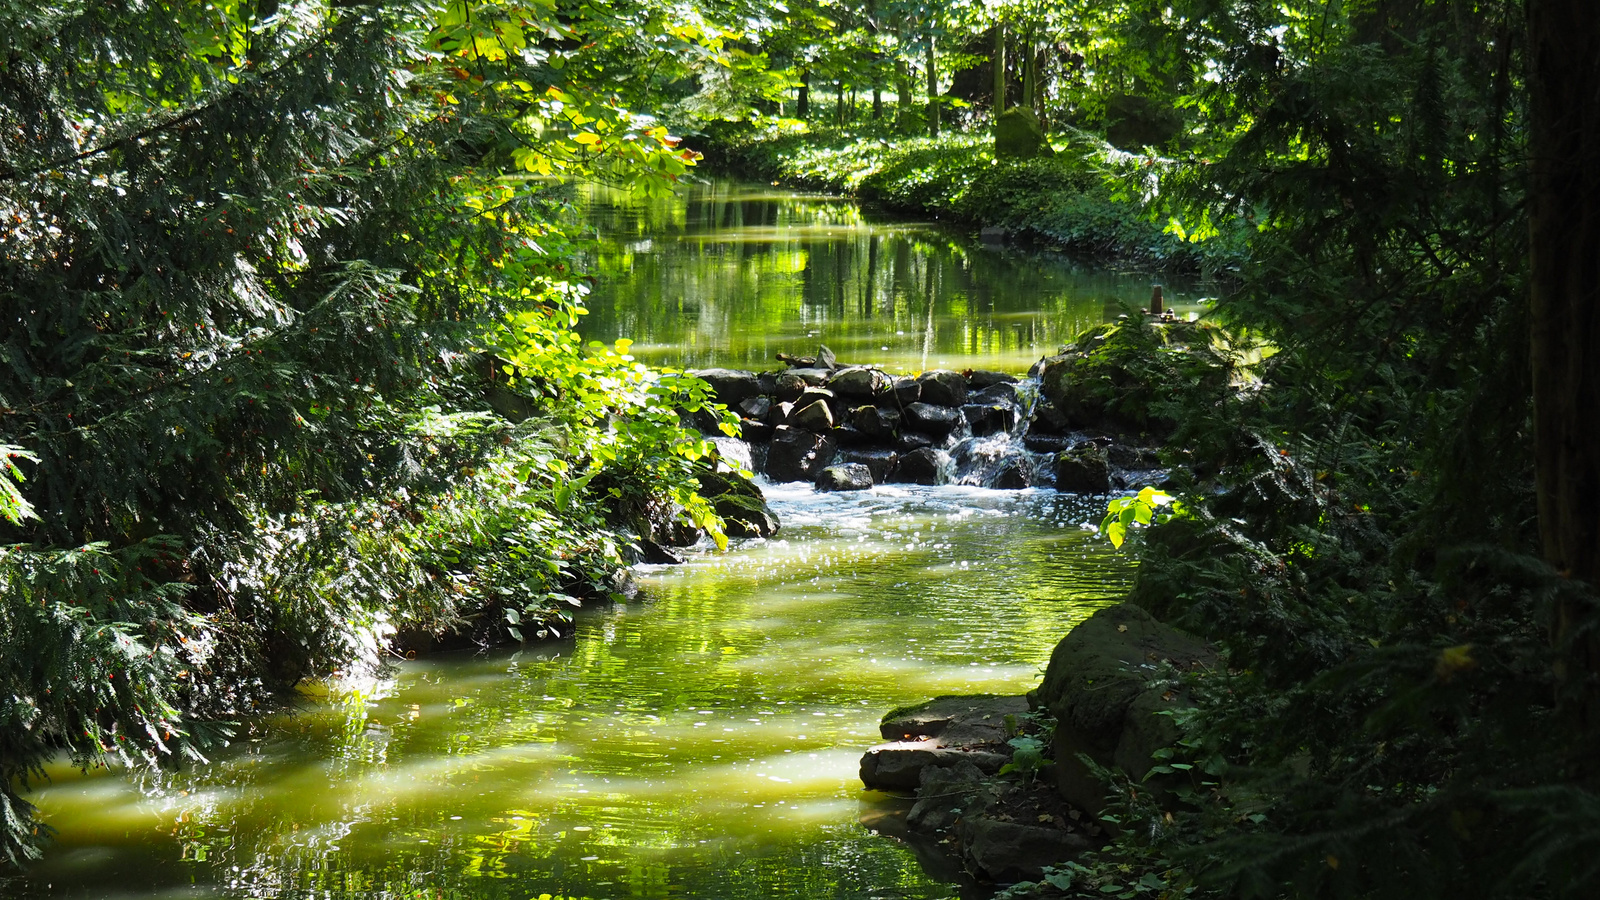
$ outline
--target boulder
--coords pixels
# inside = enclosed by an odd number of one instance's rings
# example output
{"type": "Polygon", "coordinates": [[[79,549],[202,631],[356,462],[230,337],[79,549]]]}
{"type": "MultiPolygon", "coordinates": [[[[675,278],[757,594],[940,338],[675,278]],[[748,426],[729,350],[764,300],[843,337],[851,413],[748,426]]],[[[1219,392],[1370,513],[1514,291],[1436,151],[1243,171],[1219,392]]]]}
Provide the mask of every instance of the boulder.
{"type": "Polygon", "coordinates": [[[946,370],[934,370],[922,373],[916,380],[920,388],[920,400],[925,403],[948,407],[958,407],[965,403],[969,392],[966,380],[958,373],[946,370]]]}
{"type": "Polygon", "coordinates": [[[798,399],[808,385],[804,379],[791,370],[778,376],[775,391],[775,395],[778,400],[784,402],[792,402],[798,399]]]}
{"type": "Polygon", "coordinates": [[[715,512],[724,519],[724,532],[730,537],[768,537],[776,533],[780,526],[778,518],[767,503],[759,487],[739,474],[702,469],[696,475],[701,495],[710,502],[715,512]]]}
{"type": "Polygon", "coordinates": [[[716,401],[733,409],[745,400],[762,394],[758,376],[752,372],[722,368],[712,368],[694,371],[690,373],[706,381],[710,386],[716,401]]]}
{"type": "Polygon", "coordinates": [[[643,562],[651,564],[679,565],[684,562],[683,557],[652,540],[644,539],[639,542],[643,562]]]}
{"type": "Polygon", "coordinates": [[[935,443],[934,439],[924,434],[914,431],[902,430],[895,440],[895,447],[902,452],[906,452],[933,447],[935,443]]]}
{"type": "Polygon", "coordinates": [[[967,380],[972,390],[979,391],[989,389],[1001,384],[1016,384],[1019,380],[1017,376],[1005,373],[985,370],[973,370],[967,376],[967,380]]]}
{"type": "Polygon", "coordinates": [[[1033,417],[1030,426],[1030,433],[1046,433],[1059,435],[1067,433],[1070,429],[1070,423],[1067,417],[1048,399],[1040,398],[1035,404],[1033,411],[1033,417]]]}
{"type": "Polygon", "coordinates": [[[816,367],[823,369],[832,370],[838,367],[836,355],[832,350],[825,345],[820,345],[818,353],[816,357],[816,367]]]}
{"type": "Polygon", "coordinates": [[[781,372],[763,372],[757,374],[757,381],[760,388],[760,395],[770,396],[776,393],[777,380],[781,372]]]}
{"type": "Polygon", "coordinates": [[[1063,435],[1045,434],[1035,434],[1030,430],[1023,438],[1024,445],[1028,450],[1041,453],[1058,454],[1075,443],[1074,439],[1063,435]]]}
{"type": "Polygon", "coordinates": [[[832,375],[832,369],[819,367],[791,368],[786,374],[794,375],[802,380],[806,385],[816,387],[824,386],[832,375]]]}
{"type": "Polygon", "coordinates": [[[828,466],[819,473],[815,482],[816,489],[820,491],[857,491],[870,489],[874,484],[872,472],[867,466],[861,463],[842,463],[828,466]]]}
{"type": "Polygon", "coordinates": [[[1061,492],[1096,495],[1109,493],[1111,489],[1109,467],[1106,450],[1092,443],[1085,442],[1059,454],[1056,459],[1056,489],[1061,492]]]}
{"type": "Polygon", "coordinates": [[[801,407],[797,402],[798,409],[790,415],[787,425],[820,434],[825,434],[833,430],[835,424],[833,415],[825,399],[818,398],[801,407]]]}
{"type": "Polygon", "coordinates": [[[1009,758],[998,752],[941,747],[936,741],[905,741],[882,744],[869,749],[861,759],[859,776],[866,788],[879,790],[912,791],[919,787],[923,769],[930,767],[950,767],[965,762],[988,774],[995,774],[1009,758]]]}
{"type": "Polygon", "coordinates": [[[996,160],[1024,160],[1051,156],[1054,152],[1036,115],[1031,108],[1020,106],[1007,110],[996,117],[994,127],[994,152],[996,160]]]}
{"type": "Polygon", "coordinates": [[[1016,382],[1008,381],[989,385],[969,393],[967,402],[971,404],[992,404],[1001,403],[1016,406],[1020,404],[1021,397],[1016,382]]]}
{"type": "Polygon", "coordinates": [[[917,402],[906,407],[905,414],[906,424],[913,429],[926,433],[937,439],[942,439],[956,429],[962,422],[962,413],[957,409],[925,402],[917,402]]]}
{"type": "Polygon", "coordinates": [[[775,426],[782,425],[787,423],[795,408],[794,401],[784,401],[772,405],[770,412],[766,419],[767,423],[775,426]]]}
{"type": "Polygon", "coordinates": [[[872,399],[889,392],[892,387],[892,380],[880,370],[866,367],[855,367],[837,371],[826,385],[840,396],[867,399],[872,399]]]}
{"type": "Polygon", "coordinates": [[[833,461],[836,451],[834,443],[827,437],[784,425],[776,428],[769,447],[765,467],[766,475],[775,482],[808,481],[833,461]]]}
{"type": "Polygon", "coordinates": [[[852,426],[868,437],[880,440],[889,440],[893,438],[900,425],[902,417],[898,411],[870,406],[860,406],[850,412],[849,421],[852,426]]]}
{"type": "Polygon", "coordinates": [[[866,434],[846,422],[843,424],[837,425],[831,435],[840,446],[859,447],[867,447],[881,444],[881,441],[866,434]]]}
{"type": "Polygon", "coordinates": [[[765,422],[749,418],[741,418],[740,423],[740,436],[744,441],[763,442],[770,440],[775,427],[765,422]]]}
{"type": "Polygon", "coordinates": [[[1175,676],[1184,672],[1219,667],[1219,657],[1204,641],[1159,622],[1138,606],[1124,603],[1099,610],[1072,630],[1055,648],[1037,693],[1038,701],[1056,718],[1055,753],[1058,790],[1068,802],[1092,812],[1103,809],[1106,789],[1077,758],[1081,752],[1103,766],[1119,766],[1137,783],[1155,765],[1149,754],[1176,741],[1179,736],[1170,716],[1160,714],[1190,704],[1175,676]]]}
{"type": "Polygon", "coordinates": [[[755,396],[740,402],[737,409],[744,417],[757,420],[765,420],[774,404],[770,398],[763,396],[755,396]]]}
{"type": "Polygon", "coordinates": [[[984,436],[1000,432],[1010,432],[1016,421],[1016,407],[1006,404],[968,404],[962,407],[962,412],[973,436],[984,436]]]}
{"type": "Polygon", "coordinates": [[[921,385],[918,379],[907,377],[894,378],[891,390],[897,403],[902,407],[918,401],[921,397],[921,385]]]}
{"type": "Polygon", "coordinates": [[[891,478],[893,482],[927,485],[943,484],[948,480],[940,451],[925,447],[903,454],[891,478]]]}
{"type": "Polygon", "coordinates": [[[870,472],[874,484],[885,484],[897,465],[899,454],[892,450],[877,448],[871,449],[853,449],[841,451],[836,458],[839,462],[850,463],[858,463],[867,467],[870,472]]]}
{"type": "Polygon", "coordinates": [[[969,809],[982,789],[987,775],[969,760],[959,760],[954,765],[946,767],[933,766],[922,768],[918,789],[918,800],[907,814],[906,825],[913,830],[928,833],[945,830],[957,822],[964,807],[969,809]]]}
{"type": "Polygon", "coordinates": [[[1021,490],[1032,486],[1034,479],[1034,469],[1025,459],[1009,458],[1002,461],[989,480],[988,487],[1004,490],[1021,490]]]}
{"type": "Polygon", "coordinates": [[[960,831],[969,865],[990,880],[1002,884],[1037,879],[1043,876],[1042,867],[1067,862],[1095,845],[1084,835],[1070,831],[979,816],[963,818],[960,831]]]}

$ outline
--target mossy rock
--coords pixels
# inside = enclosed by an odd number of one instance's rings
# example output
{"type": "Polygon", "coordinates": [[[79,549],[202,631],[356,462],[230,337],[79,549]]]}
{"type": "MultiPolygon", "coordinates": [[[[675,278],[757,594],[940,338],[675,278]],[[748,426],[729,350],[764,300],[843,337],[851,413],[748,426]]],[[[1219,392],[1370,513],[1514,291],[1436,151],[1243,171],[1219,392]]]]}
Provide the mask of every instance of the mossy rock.
{"type": "Polygon", "coordinates": [[[1054,152],[1037,117],[1031,109],[1024,107],[1017,107],[1003,113],[996,119],[994,131],[995,141],[995,157],[999,160],[1024,160],[1051,156],[1054,152]]]}

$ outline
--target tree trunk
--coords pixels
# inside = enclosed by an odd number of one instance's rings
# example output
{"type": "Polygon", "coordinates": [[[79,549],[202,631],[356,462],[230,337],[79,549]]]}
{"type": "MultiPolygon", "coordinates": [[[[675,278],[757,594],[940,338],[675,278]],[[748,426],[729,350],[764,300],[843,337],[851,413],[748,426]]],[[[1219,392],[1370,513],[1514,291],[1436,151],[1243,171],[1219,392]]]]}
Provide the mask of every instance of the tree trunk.
{"type": "Polygon", "coordinates": [[[809,119],[810,105],[809,99],[810,85],[810,74],[809,69],[802,69],[799,87],[797,93],[797,104],[796,108],[797,118],[803,121],[809,119]]]}
{"type": "Polygon", "coordinates": [[[883,110],[881,85],[875,80],[872,90],[872,120],[877,121],[882,119],[883,110]]]}
{"type": "Polygon", "coordinates": [[[1006,110],[1007,93],[1006,84],[1006,50],[1004,25],[997,23],[995,27],[995,43],[992,56],[993,82],[992,109],[996,119],[1006,110]]]}
{"type": "Polygon", "coordinates": [[[938,98],[938,80],[936,66],[936,51],[935,38],[930,34],[927,50],[926,60],[927,78],[927,118],[930,137],[938,138],[940,134],[940,114],[938,98]]]}
{"type": "MultiPolygon", "coordinates": [[[[1527,198],[1530,229],[1530,321],[1538,514],[1544,557],[1556,570],[1590,590],[1600,586],[1600,314],[1600,91],[1600,18],[1590,0],[1528,0],[1531,179],[1527,198]]],[[[1579,633],[1586,607],[1570,596],[1560,603],[1552,635],[1558,651],[1556,673],[1566,711],[1585,736],[1600,735],[1600,636],[1579,633]]],[[[1596,775],[1592,761],[1586,775],[1596,775]]]]}
{"type": "Polygon", "coordinates": [[[905,126],[910,109],[912,93],[912,79],[909,67],[903,59],[897,57],[895,61],[897,100],[896,105],[896,124],[899,128],[905,126]]]}

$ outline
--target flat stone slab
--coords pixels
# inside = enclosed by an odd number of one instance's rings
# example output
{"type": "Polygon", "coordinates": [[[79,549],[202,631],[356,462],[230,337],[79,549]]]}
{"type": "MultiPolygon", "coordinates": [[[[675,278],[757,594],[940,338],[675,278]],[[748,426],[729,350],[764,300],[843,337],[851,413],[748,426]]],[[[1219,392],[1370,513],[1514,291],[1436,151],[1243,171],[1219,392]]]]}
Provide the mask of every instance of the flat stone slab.
{"type": "Polygon", "coordinates": [[[949,768],[963,762],[970,763],[986,774],[995,774],[1008,761],[1008,757],[1000,753],[939,746],[936,741],[900,741],[874,746],[861,759],[860,778],[866,787],[879,790],[914,791],[920,786],[923,769],[930,767],[949,768]]]}
{"type": "Polygon", "coordinates": [[[968,695],[941,697],[920,705],[892,711],[885,716],[880,726],[880,733],[886,740],[900,741],[931,739],[937,747],[968,746],[982,744],[1003,744],[1008,738],[1005,718],[1009,715],[1015,717],[1030,712],[1026,696],[968,695]]]}

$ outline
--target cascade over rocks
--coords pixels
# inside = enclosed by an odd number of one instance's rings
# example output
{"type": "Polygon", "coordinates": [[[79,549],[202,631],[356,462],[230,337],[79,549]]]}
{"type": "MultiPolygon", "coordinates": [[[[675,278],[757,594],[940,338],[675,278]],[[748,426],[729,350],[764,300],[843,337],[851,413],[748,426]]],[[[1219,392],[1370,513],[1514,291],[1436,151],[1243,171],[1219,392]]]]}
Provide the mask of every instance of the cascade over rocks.
{"type": "MultiPolygon", "coordinates": [[[[841,365],[824,346],[815,357],[779,356],[792,364],[787,370],[756,373],[725,369],[702,370],[717,397],[740,414],[741,437],[751,444],[760,469],[771,480],[817,482],[823,470],[836,463],[857,462],[868,468],[873,486],[892,482],[931,485],[956,483],[1003,489],[1054,485],[1067,493],[1104,494],[1116,489],[1166,483],[1170,475],[1149,446],[1102,435],[1135,433],[1102,421],[1094,432],[1062,410],[1065,402],[1081,412],[1099,401],[1071,386],[1077,360],[1091,357],[1075,345],[1034,367],[1054,381],[1046,384],[1002,372],[932,370],[913,377],[891,375],[873,366],[841,365]]],[[[686,419],[708,434],[716,434],[717,417],[709,412],[686,419]]],[[[1098,412],[1085,418],[1116,419],[1098,412]]],[[[1104,372],[1084,370],[1098,379],[1104,372]]]]}

